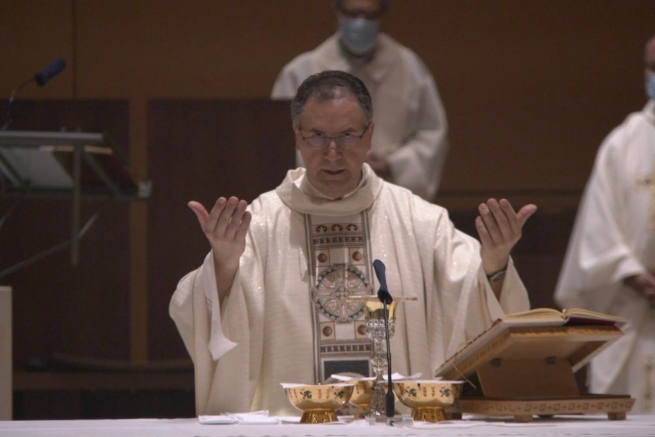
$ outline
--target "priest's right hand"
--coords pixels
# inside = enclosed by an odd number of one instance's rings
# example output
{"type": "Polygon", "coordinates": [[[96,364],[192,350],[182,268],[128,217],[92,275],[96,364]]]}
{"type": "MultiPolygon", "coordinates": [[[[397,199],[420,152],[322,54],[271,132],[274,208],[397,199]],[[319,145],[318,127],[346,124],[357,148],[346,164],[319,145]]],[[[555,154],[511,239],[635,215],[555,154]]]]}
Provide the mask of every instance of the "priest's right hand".
{"type": "Polygon", "coordinates": [[[252,216],[250,212],[246,211],[247,202],[234,197],[227,198],[219,197],[209,214],[202,204],[191,200],[188,205],[196,215],[202,230],[212,247],[219,299],[220,303],[227,295],[233,282],[239,264],[239,260],[245,249],[245,242],[252,216]]]}

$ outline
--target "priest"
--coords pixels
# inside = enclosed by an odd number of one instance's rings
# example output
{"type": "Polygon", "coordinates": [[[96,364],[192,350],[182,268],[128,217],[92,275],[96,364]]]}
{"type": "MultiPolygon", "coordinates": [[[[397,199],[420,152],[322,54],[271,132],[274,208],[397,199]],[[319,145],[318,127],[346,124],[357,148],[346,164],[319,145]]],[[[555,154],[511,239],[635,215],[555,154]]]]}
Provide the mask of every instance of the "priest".
{"type": "Polygon", "coordinates": [[[429,203],[404,188],[383,181],[365,162],[375,127],[370,95],[360,79],[340,71],[325,71],[309,77],[301,84],[291,106],[296,147],[307,167],[289,171],[279,188],[258,197],[251,205],[234,197],[219,197],[209,212],[199,202],[189,202],[212,248],[201,267],[182,278],[170,302],[170,313],[194,362],[197,414],[267,410],[276,415],[296,414],[279,383],[320,383],[339,371],[370,374],[369,359],[372,345],[365,331],[363,304],[345,299],[349,296],[376,294],[377,288],[371,262],[379,258],[386,266],[387,287],[393,296],[417,296],[418,301],[399,304],[391,347],[395,371],[405,374],[421,373],[429,379],[439,364],[505,313],[528,310],[528,295],[510,259],[510,251],[520,238],[522,226],[537,207],[527,204],[517,214],[507,200],[490,200],[480,205],[476,225],[481,242],[456,230],[444,209],[429,203]]]}
{"type": "Polygon", "coordinates": [[[564,307],[582,307],[623,317],[630,322],[623,328],[624,335],[595,358],[590,364],[590,390],[595,393],[629,394],[637,399],[632,412],[655,414],[655,79],[655,36],[646,45],[645,60],[646,93],[650,99],[643,110],[629,115],[625,121],[611,132],[599,149],[591,176],[585,189],[556,289],[555,299],[564,307]]]}

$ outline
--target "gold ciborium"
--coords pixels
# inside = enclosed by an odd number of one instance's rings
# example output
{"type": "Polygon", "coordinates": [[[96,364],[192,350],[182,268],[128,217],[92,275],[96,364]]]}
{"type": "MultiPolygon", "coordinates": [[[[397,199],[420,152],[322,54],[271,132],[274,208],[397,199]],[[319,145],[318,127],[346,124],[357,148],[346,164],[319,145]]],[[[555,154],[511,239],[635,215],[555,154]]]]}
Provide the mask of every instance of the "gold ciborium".
{"type": "Polygon", "coordinates": [[[463,385],[462,381],[419,380],[418,380],[394,382],[392,386],[395,394],[400,401],[406,406],[412,409],[412,419],[434,423],[446,420],[444,407],[452,406],[455,401],[459,398],[463,385]]]}
{"type": "Polygon", "coordinates": [[[342,383],[334,383],[336,384],[314,385],[292,384],[283,384],[283,387],[292,405],[303,412],[300,423],[318,423],[337,422],[337,417],[335,411],[349,401],[353,392],[354,384],[342,383]]]}
{"type": "Polygon", "coordinates": [[[355,414],[354,413],[355,418],[363,418],[368,411],[369,406],[373,398],[374,392],[375,381],[371,379],[359,380],[355,379],[350,381],[354,386],[352,395],[349,402],[357,407],[355,414]]]}

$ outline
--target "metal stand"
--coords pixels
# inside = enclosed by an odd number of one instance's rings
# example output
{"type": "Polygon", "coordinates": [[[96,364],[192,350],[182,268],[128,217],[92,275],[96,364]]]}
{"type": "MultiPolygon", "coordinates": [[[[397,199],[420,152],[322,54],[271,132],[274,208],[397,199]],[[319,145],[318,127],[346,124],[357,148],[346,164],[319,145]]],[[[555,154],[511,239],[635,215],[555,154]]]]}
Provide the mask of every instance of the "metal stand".
{"type": "MultiPolygon", "coordinates": [[[[95,221],[103,208],[95,214],[80,228],[80,208],[82,196],[110,200],[144,200],[150,195],[150,185],[149,181],[139,182],[135,181],[130,173],[126,160],[116,149],[106,144],[107,140],[102,133],[19,131],[0,130],[0,179],[5,197],[14,197],[20,200],[31,197],[51,198],[72,198],[72,209],[71,238],[0,272],[0,278],[70,246],[71,250],[71,265],[77,265],[79,258],[79,241],[95,221]],[[56,174],[66,173],[70,177],[68,186],[60,184],[50,185],[44,181],[43,174],[51,171],[56,174]],[[59,160],[51,158],[42,161],[38,171],[29,165],[30,158],[41,156],[33,151],[45,154],[73,154],[59,160]],[[98,182],[91,186],[85,186],[82,181],[83,167],[85,180],[92,176],[98,182]],[[72,165],[68,168],[61,164],[72,161],[72,165]],[[104,157],[104,166],[97,157],[104,157]]],[[[15,203],[0,220],[0,228],[17,207],[15,203]]]]}

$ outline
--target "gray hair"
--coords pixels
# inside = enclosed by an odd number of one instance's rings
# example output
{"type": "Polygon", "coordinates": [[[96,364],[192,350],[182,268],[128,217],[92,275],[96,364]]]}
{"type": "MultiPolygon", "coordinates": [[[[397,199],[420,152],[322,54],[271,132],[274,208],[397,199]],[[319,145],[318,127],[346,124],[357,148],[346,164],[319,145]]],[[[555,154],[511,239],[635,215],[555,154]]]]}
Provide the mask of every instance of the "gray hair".
{"type": "Polygon", "coordinates": [[[371,122],[373,115],[373,110],[371,97],[369,92],[363,82],[356,77],[348,73],[341,71],[332,71],[328,70],[313,75],[304,80],[298,89],[296,95],[291,103],[291,117],[293,122],[298,124],[306,103],[311,98],[316,98],[320,101],[331,100],[349,96],[355,97],[361,108],[367,125],[371,122]]]}

